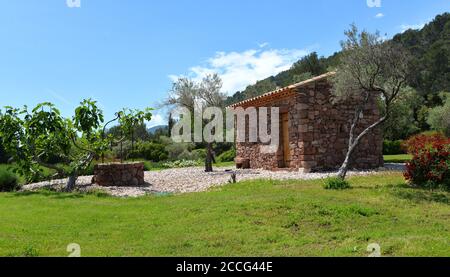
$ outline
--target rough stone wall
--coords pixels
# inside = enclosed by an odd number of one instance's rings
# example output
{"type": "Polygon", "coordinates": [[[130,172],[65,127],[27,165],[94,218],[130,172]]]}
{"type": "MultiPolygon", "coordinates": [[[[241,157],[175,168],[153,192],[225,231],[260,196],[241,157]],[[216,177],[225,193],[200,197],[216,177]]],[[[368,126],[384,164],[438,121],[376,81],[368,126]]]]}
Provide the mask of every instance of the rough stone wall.
{"type": "Polygon", "coordinates": [[[139,186],[145,184],[144,177],[144,163],[140,162],[136,162],[134,163],[119,163],[99,164],[95,165],[94,170],[94,176],[92,182],[97,184],[101,186],[120,186],[124,187],[135,186],[139,186]]]}
{"type": "MultiPolygon", "coordinates": [[[[251,169],[252,168],[261,168],[270,170],[284,167],[282,141],[280,138],[280,146],[277,152],[273,154],[267,153],[262,153],[261,148],[264,144],[258,143],[250,143],[248,142],[236,143],[236,152],[237,157],[241,157],[245,159],[249,159],[251,169]]],[[[283,109],[290,112],[295,108],[296,100],[293,96],[288,98],[282,98],[272,102],[266,107],[280,107],[280,110],[283,109]]],[[[289,135],[292,149],[294,149],[296,144],[296,138],[294,132],[290,132],[289,135]]],[[[269,134],[271,129],[271,116],[270,109],[268,109],[268,120],[267,118],[269,134]]],[[[246,141],[249,141],[249,129],[248,118],[246,121],[246,141]]],[[[295,126],[295,122],[289,119],[289,130],[294,130],[295,126]]],[[[280,126],[281,129],[281,123],[280,126]]]]}
{"type": "MultiPolygon", "coordinates": [[[[289,168],[301,168],[314,171],[338,168],[343,163],[348,146],[348,139],[351,122],[354,116],[355,101],[335,104],[331,103],[330,84],[325,80],[321,80],[304,87],[296,88],[295,95],[287,98],[281,98],[269,103],[265,103],[263,106],[272,106],[281,107],[288,111],[289,121],[289,145],[291,157],[289,168]]],[[[350,167],[367,169],[383,166],[382,147],[382,131],[378,128],[366,136],[353,154],[353,162],[350,167]]],[[[237,143],[237,156],[242,158],[249,159],[251,168],[277,169],[283,166],[283,152],[281,139],[280,146],[276,154],[262,154],[260,150],[261,143],[237,143]]],[[[356,131],[358,133],[378,119],[380,114],[373,98],[364,112],[364,117],[361,121],[356,131]]]]}
{"type": "MultiPolygon", "coordinates": [[[[341,165],[347,153],[349,132],[354,115],[356,106],[358,102],[354,100],[347,101],[343,103],[333,104],[331,96],[331,86],[326,80],[322,80],[308,87],[297,88],[295,114],[293,118],[298,124],[298,146],[294,150],[297,154],[298,167],[320,170],[337,168],[341,165]]],[[[349,166],[362,169],[373,168],[383,166],[382,148],[382,132],[379,127],[365,136],[353,154],[353,163],[349,166]]],[[[372,98],[363,112],[364,116],[360,121],[355,133],[358,134],[379,119],[380,115],[375,98],[372,98]]]]}

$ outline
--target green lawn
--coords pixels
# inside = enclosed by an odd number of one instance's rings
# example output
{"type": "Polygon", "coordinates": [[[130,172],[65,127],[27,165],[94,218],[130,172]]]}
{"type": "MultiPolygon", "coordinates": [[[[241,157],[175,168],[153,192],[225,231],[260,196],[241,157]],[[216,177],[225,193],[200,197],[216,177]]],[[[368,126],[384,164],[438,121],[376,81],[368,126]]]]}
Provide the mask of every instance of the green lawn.
{"type": "Polygon", "coordinates": [[[412,159],[412,155],[406,154],[400,154],[398,155],[384,155],[384,161],[387,163],[405,163],[411,160],[412,159]]]}
{"type": "MultiPolygon", "coordinates": [[[[41,168],[44,176],[51,176],[56,173],[56,171],[46,168],[42,167],[41,168]]],[[[11,164],[0,164],[0,170],[5,169],[6,169],[12,172],[13,168],[17,165],[11,164]]],[[[23,176],[19,174],[16,174],[18,178],[19,183],[21,184],[25,184],[26,182],[26,178],[23,176]]]]}
{"type": "Polygon", "coordinates": [[[342,191],[328,191],[321,188],[322,181],[274,181],[264,180],[244,182],[215,189],[207,192],[178,195],[154,196],[135,199],[121,199],[94,195],[62,194],[46,192],[24,194],[0,193],[0,256],[19,256],[28,255],[51,256],[67,256],[66,248],[69,243],[80,243],[82,256],[367,256],[366,249],[369,243],[379,243],[383,256],[450,256],[450,192],[434,192],[406,187],[400,173],[384,173],[368,177],[351,178],[353,189],[342,191]]]}
{"type": "MultiPolygon", "coordinates": [[[[383,160],[387,163],[403,163],[408,161],[411,159],[411,155],[403,154],[405,155],[385,155],[383,160]]],[[[159,162],[143,161],[145,165],[145,169],[148,171],[157,171],[167,169],[163,166],[163,162],[159,162]]],[[[219,162],[212,165],[216,168],[231,167],[235,166],[235,162],[219,162]]],[[[42,167],[43,173],[44,171],[44,176],[50,176],[55,173],[55,171],[42,167]]],[[[14,167],[14,165],[0,164],[0,169],[5,168],[9,168],[14,167]]],[[[19,175],[19,183],[25,183],[25,177],[19,175]]],[[[93,174],[90,171],[89,174],[93,174]]]]}

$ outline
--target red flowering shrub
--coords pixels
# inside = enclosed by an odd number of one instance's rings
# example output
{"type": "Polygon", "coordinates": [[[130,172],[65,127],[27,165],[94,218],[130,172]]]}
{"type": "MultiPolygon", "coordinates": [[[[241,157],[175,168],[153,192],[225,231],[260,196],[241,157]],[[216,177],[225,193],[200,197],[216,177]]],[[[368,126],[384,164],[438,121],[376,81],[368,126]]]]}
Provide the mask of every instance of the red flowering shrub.
{"type": "Polygon", "coordinates": [[[436,133],[432,135],[418,135],[411,138],[405,142],[404,146],[413,157],[411,161],[406,165],[407,169],[404,174],[405,178],[415,185],[432,188],[443,187],[450,190],[450,139],[441,134],[436,133]]]}

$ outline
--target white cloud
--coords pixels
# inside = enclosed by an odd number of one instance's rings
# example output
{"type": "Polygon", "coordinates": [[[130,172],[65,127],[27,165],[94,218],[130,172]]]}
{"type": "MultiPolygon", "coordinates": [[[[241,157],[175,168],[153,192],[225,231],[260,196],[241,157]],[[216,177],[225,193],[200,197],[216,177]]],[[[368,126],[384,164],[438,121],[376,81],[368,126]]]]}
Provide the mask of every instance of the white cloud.
{"type": "Polygon", "coordinates": [[[410,29],[416,30],[418,29],[422,29],[425,25],[427,23],[421,23],[419,24],[403,24],[399,26],[401,30],[402,33],[410,29]]]}
{"type": "Polygon", "coordinates": [[[379,13],[375,15],[375,18],[381,18],[385,16],[383,13],[379,13]]]}
{"type": "Polygon", "coordinates": [[[148,122],[147,127],[149,128],[162,125],[166,125],[167,123],[163,116],[160,114],[156,114],[158,113],[154,114],[153,113],[151,121],[148,122]]]}
{"type": "MultiPolygon", "coordinates": [[[[223,86],[222,91],[231,94],[244,89],[249,85],[253,84],[257,81],[277,74],[290,68],[293,63],[309,53],[309,51],[300,49],[261,49],[269,44],[267,43],[261,43],[259,49],[251,49],[241,52],[217,52],[214,57],[210,58],[202,65],[191,67],[187,76],[196,81],[200,81],[206,74],[216,73],[220,75],[223,81],[223,86]]],[[[170,75],[169,77],[174,81],[184,75],[170,75]]]]}
{"type": "Polygon", "coordinates": [[[368,7],[371,8],[380,8],[381,6],[381,0],[367,0],[366,2],[368,7]]]}
{"type": "Polygon", "coordinates": [[[269,45],[269,43],[267,42],[262,42],[264,43],[260,43],[257,45],[261,48],[263,48],[269,45]]]}

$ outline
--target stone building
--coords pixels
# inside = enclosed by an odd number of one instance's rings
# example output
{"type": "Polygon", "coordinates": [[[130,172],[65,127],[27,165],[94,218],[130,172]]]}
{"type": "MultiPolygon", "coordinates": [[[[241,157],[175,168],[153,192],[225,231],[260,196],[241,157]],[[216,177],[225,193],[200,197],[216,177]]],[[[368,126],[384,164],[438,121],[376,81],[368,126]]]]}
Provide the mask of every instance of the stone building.
{"type": "MultiPolygon", "coordinates": [[[[307,172],[334,169],[339,167],[343,163],[348,146],[349,131],[355,111],[356,103],[354,99],[339,103],[332,102],[330,77],[335,74],[331,72],[326,74],[231,105],[227,108],[270,107],[279,107],[280,115],[280,143],[276,153],[261,153],[262,142],[236,142],[237,156],[236,160],[239,166],[254,168],[262,168],[271,170],[282,169],[303,170],[307,172]]],[[[352,168],[368,169],[383,166],[382,147],[382,131],[378,128],[364,137],[353,155],[352,168]]],[[[367,106],[356,132],[360,131],[380,118],[380,114],[374,97],[367,106]]]]}

